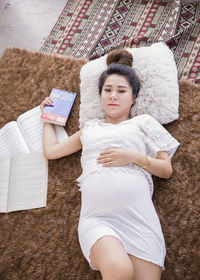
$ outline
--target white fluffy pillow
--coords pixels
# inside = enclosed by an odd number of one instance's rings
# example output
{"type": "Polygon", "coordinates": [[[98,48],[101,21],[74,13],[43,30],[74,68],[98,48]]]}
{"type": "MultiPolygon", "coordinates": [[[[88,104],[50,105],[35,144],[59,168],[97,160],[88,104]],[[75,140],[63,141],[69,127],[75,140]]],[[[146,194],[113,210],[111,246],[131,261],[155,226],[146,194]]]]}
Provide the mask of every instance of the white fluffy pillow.
{"type": "MultiPolygon", "coordinates": [[[[141,87],[135,103],[131,111],[131,117],[146,113],[151,115],[162,124],[168,123],[178,118],[179,95],[179,91],[176,65],[174,59],[173,54],[169,48],[163,42],[158,42],[148,47],[132,48],[126,48],[133,56],[133,67],[140,81],[141,87]]],[[[102,72],[107,68],[106,61],[106,55],[98,59],[89,62],[82,67],[80,74],[81,82],[80,89],[81,93],[80,116],[79,120],[80,124],[81,128],[86,121],[95,118],[104,118],[104,113],[101,106],[100,96],[98,90],[98,80],[102,72]]]]}

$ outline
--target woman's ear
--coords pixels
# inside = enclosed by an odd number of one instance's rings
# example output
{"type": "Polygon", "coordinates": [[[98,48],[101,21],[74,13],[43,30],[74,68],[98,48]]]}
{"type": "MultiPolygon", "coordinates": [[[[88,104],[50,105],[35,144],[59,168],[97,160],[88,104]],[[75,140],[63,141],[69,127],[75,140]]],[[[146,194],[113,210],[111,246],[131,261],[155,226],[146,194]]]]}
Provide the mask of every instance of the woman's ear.
{"type": "Polygon", "coordinates": [[[133,106],[137,97],[137,94],[134,94],[132,99],[133,101],[132,107],[133,106]]]}

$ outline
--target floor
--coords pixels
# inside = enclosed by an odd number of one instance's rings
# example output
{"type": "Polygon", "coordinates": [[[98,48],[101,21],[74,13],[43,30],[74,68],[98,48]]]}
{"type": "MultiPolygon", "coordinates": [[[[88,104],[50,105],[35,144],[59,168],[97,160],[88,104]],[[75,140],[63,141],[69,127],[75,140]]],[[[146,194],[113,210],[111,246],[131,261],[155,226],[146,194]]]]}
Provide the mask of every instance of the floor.
{"type": "Polygon", "coordinates": [[[67,2],[67,0],[0,0],[0,58],[7,47],[13,47],[26,48],[30,50],[39,51],[45,40],[50,33],[67,2]]]}

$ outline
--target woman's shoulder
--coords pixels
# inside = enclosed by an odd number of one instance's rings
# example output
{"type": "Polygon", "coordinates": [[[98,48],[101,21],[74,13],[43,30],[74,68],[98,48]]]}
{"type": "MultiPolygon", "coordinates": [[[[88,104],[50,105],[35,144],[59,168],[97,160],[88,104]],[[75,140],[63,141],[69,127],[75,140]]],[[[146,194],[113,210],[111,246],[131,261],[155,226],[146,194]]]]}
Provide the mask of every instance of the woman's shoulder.
{"type": "Polygon", "coordinates": [[[148,114],[140,114],[142,115],[138,115],[132,118],[133,121],[140,122],[140,123],[143,122],[143,123],[147,122],[158,123],[158,122],[155,118],[148,114]]]}
{"type": "Polygon", "coordinates": [[[154,117],[148,114],[143,114],[133,117],[133,122],[135,122],[139,128],[143,131],[161,130],[165,129],[164,128],[161,123],[157,121],[154,117]]]}
{"type": "Polygon", "coordinates": [[[99,122],[102,120],[98,118],[92,118],[94,119],[87,120],[84,124],[83,129],[84,127],[93,126],[99,124],[99,122]]]}

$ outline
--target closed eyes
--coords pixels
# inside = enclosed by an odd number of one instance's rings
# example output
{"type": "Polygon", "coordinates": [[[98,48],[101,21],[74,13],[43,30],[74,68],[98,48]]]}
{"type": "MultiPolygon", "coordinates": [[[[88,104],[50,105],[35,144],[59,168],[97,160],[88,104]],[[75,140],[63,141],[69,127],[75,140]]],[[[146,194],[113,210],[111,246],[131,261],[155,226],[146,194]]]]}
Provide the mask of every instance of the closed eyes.
{"type": "MultiPolygon", "coordinates": [[[[108,89],[104,89],[105,92],[107,93],[111,93],[112,91],[113,90],[106,88],[108,89]]],[[[117,93],[126,93],[126,90],[118,90],[117,93]]]]}

